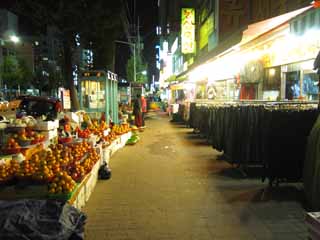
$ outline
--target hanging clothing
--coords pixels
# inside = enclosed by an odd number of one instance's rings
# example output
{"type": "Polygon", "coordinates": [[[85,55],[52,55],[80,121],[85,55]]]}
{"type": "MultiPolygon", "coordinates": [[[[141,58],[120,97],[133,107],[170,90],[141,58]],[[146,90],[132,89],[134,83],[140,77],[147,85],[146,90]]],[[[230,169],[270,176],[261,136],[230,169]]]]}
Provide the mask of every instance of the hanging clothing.
{"type": "Polygon", "coordinates": [[[141,120],[142,121],[141,125],[144,126],[145,126],[145,115],[147,112],[147,100],[143,97],[145,96],[141,96],[141,109],[142,113],[141,120]]]}
{"type": "Polygon", "coordinates": [[[141,108],[143,113],[146,113],[147,111],[147,101],[144,97],[143,95],[141,98],[141,108]]]}
{"type": "MultiPolygon", "coordinates": [[[[245,168],[253,165],[262,167],[264,170],[261,175],[262,180],[267,178],[271,184],[278,179],[285,179],[291,182],[301,181],[307,140],[310,131],[317,117],[317,110],[315,105],[305,107],[304,105],[291,106],[281,105],[270,105],[258,104],[254,105],[242,104],[227,104],[197,105],[193,103],[190,108],[190,114],[189,125],[194,128],[199,130],[205,136],[215,149],[219,151],[223,151],[227,161],[233,164],[245,166],[245,168]]],[[[319,179],[320,177],[320,167],[319,169],[319,179]]]]}
{"type": "Polygon", "coordinates": [[[312,208],[312,210],[316,211],[320,210],[320,203],[319,199],[320,193],[320,118],[319,116],[312,129],[308,138],[307,150],[306,151],[306,156],[304,164],[303,178],[304,188],[307,200],[309,204],[312,208]]]}

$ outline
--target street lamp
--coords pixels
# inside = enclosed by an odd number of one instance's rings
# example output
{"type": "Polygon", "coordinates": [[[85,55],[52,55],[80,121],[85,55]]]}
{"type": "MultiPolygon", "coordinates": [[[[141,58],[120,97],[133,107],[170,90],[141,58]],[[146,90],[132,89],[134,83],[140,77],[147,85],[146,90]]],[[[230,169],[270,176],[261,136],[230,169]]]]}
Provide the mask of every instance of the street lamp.
{"type": "Polygon", "coordinates": [[[136,82],[136,44],[134,43],[123,41],[115,40],[115,42],[125,44],[131,46],[133,46],[133,51],[134,67],[134,82],[136,82]]]}
{"type": "Polygon", "coordinates": [[[20,38],[14,35],[13,35],[11,36],[10,37],[10,41],[14,42],[12,43],[16,43],[20,42],[20,38]]]}

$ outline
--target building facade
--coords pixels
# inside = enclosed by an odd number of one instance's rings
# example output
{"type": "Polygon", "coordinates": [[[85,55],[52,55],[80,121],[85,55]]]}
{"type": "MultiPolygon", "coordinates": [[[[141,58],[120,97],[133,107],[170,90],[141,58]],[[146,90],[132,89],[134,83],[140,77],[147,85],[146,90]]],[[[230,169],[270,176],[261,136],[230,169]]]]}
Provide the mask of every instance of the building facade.
{"type": "MultiPolygon", "coordinates": [[[[230,100],[257,99],[272,100],[295,99],[316,100],[318,92],[316,82],[316,75],[311,66],[320,48],[317,35],[318,27],[320,22],[319,9],[314,9],[308,0],[283,0],[279,1],[265,0],[205,0],[196,1],[189,7],[194,10],[195,15],[194,20],[195,48],[192,53],[183,54],[181,44],[183,36],[181,28],[174,33],[168,30],[160,32],[160,77],[162,86],[172,90],[169,95],[172,103],[181,97],[193,101],[197,99],[208,100],[230,100]]],[[[168,6],[163,7],[159,6],[160,24],[161,31],[164,27],[171,26],[171,23],[166,23],[165,19],[171,19],[161,17],[168,6]]],[[[177,1],[172,1],[179,6],[175,16],[181,16],[181,10],[184,6],[177,1]]]]}

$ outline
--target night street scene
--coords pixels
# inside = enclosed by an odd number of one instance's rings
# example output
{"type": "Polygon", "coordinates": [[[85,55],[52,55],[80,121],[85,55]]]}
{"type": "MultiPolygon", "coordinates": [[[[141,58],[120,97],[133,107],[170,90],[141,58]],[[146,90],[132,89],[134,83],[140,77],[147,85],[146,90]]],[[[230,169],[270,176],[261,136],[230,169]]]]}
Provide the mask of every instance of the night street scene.
{"type": "Polygon", "coordinates": [[[320,240],[320,47],[320,0],[68,0],[0,0],[0,240],[320,240]]]}

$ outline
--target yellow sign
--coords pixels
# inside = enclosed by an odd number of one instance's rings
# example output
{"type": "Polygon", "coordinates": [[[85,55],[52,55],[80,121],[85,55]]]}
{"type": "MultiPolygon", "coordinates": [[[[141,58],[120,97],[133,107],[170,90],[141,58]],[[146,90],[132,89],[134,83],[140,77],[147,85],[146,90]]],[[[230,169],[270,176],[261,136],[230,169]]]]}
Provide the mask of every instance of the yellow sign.
{"type": "Polygon", "coordinates": [[[181,31],[182,49],[182,53],[186,54],[191,53],[193,53],[195,49],[195,10],[192,8],[182,8],[181,25],[181,31]]]}
{"type": "Polygon", "coordinates": [[[212,33],[214,29],[214,16],[212,13],[205,22],[200,28],[200,40],[199,45],[200,49],[204,48],[208,43],[208,40],[211,33],[212,35],[212,33]]]}

